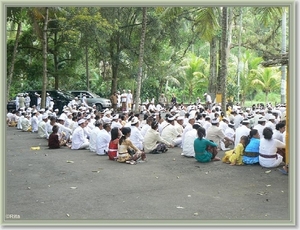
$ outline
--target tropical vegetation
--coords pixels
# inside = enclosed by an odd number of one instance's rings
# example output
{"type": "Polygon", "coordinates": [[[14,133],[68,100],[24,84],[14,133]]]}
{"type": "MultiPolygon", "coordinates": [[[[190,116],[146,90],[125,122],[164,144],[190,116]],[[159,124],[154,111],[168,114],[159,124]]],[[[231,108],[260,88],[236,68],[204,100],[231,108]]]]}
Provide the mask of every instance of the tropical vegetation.
{"type": "Polygon", "coordinates": [[[191,7],[71,7],[7,7],[6,43],[7,47],[7,100],[13,99],[17,93],[42,88],[44,101],[46,90],[52,89],[87,89],[107,98],[115,91],[132,90],[136,102],[159,97],[160,93],[165,93],[169,99],[175,93],[179,102],[193,103],[206,92],[214,96],[218,94],[222,94],[222,106],[228,102],[245,104],[246,101],[252,101],[263,92],[265,102],[270,102],[269,94],[277,94],[276,102],[285,103],[285,92],[281,91],[287,73],[282,74],[282,66],[288,67],[288,62],[281,56],[289,52],[289,7],[207,7],[203,6],[191,7]],[[270,63],[276,57],[279,61],[270,63]]]}

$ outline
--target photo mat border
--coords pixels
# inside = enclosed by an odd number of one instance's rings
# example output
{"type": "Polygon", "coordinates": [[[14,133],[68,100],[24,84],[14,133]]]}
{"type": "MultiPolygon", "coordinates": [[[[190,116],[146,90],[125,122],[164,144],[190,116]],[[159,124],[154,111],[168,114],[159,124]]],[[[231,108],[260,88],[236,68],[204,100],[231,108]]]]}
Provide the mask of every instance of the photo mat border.
{"type": "MultiPolygon", "coordinates": [[[[182,3],[179,1],[160,1],[154,0],[146,2],[142,4],[138,1],[112,1],[87,1],[83,3],[78,1],[54,1],[49,2],[45,1],[5,1],[1,2],[1,10],[2,14],[1,23],[4,32],[6,27],[6,7],[11,6],[26,6],[31,7],[36,6],[71,6],[75,5],[78,6],[109,6],[113,7],[122,6],[147,6],[151,7],[158,6],[198,6],[202,5],[209,6],[220,6],[224,5],[229,6],[286,6],[290,8],[289,14],[290,18],[289,35],[289,56],[290,76],[297,76],[296,71],[296,48],[296,35],[296,1],[275,1],[267,0],[262,2],[256,0],[250,1],[246,1],[241,4],[238,0],[236,1],[186,1],[182,3]]],[[[37,220],[29,221],[4,221],[4,207],[2,207],[2,224],[16,226],[30,226],[35,225],[42,226],[46,225],[63,226],[67,225],[86,226],[94,225],[101,226],[220,226],[271,226],[294,226],[296,222],[296,195],[297,187],[296,177],[297,171],[295,154],[290,154],[290,171],[289,175],[290,195],[290,208],[291,218],[290,222],[282,221],[272,221],[270,224],[265,221],[251,221],[246,224],[247,220],[243,221],[214,221],[213,224],[208,221],[202,221],[202,223],[197,223],[191,224],[191,220],[183,221],[166,220],[164,221],[156,220],[147,224],[148,220],[143,221],[119,221],[115,220],[99,221],[87,221],[81,220],[77,222],[68,220],[64,221],[56,221],[52,223],[48,221],[41,221],[37,220]]],[[[297,114],[296,109],[296,99],[297,95],[296,86],[298,83],[296,77],[287,77],[288,90],[287,94],[288,105],[288,117],[291,124],[298,124],[295,115],[297,114]]],[[[289,151],[292,153],[297,153],[295,144],[296,142],[296,125],[288,125],[289,139],[289,151]]],[[[6,76],[6,48],[5,37],[2,36],[1,48],[2,52],[2,57],[1,66],[3,76],[6,76]]],[[[2,88],[2,103],[6,108],[6,78],[3,77],[2,88]]],[[[2,154],[1,160],[3,169],[1,185],[5,185],[5,154],[2,154]]],[[[2,204],[5,205],[5,186],[1,191],[2,204]]],[[[2,134],[5,138],[5,123],[2,128],[2,134]]],[[[2,143],[3,153],[5,153],[5,142],[2,143]]],[[[3,122],[7,113],[3,113],[3,122]]],[[[2,141],[6,141],[3,137],[2,141]]]]}

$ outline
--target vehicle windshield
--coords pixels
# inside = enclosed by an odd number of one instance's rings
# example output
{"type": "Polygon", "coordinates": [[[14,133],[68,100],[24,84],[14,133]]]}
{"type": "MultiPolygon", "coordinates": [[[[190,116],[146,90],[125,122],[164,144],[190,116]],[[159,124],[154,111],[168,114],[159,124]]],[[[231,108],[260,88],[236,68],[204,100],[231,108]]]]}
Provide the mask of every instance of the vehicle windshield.
{"type": "Polygon", "coordinates": [[[93,98],[100,98],[100,96],[96,94],[89,91],[89,94],[92,95],[93,98]]]}
{"type": "Polygon", "coordinates": [[[57,92],[61,95],[65,95],[66,96],[68,100],[73,100],[74,98],[74,96],[70,93],[66,91],[64,91],[62,90],[57,92]]]}

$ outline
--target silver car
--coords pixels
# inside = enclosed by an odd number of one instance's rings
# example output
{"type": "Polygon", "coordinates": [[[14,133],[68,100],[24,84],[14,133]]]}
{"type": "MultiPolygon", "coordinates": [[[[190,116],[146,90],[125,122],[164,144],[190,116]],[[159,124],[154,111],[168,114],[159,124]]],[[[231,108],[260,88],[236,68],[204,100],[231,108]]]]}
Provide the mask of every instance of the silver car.
{"type": "Polygon", "coordinates": [[[97,110],[100,111],[107,108],[111,108],[112,106],[110,99],[100,97],[100,96],[92,92],[83,90],[74,90],[70,91],[67,92],[71,93],[74,97],[78,97],[81,100],[84,94],[86,97],[88,105],[92,107],[94,105],[96,105],[97,110]]]}

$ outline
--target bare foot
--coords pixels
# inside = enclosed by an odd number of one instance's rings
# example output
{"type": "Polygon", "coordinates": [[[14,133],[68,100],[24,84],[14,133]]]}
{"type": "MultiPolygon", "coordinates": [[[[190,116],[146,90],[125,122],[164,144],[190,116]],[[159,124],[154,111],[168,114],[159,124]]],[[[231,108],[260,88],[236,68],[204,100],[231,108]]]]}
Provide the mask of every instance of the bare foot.
{"type": "Polygon", "coordinates": [[[211,160],[215,161],[219,161],[222,160],[218,157],[215,157],[211,160]]]}
{"type": "Polygon", "coordinates": [[[235,166],[235,163],[231,163],[230,166],[235,166]]]}

